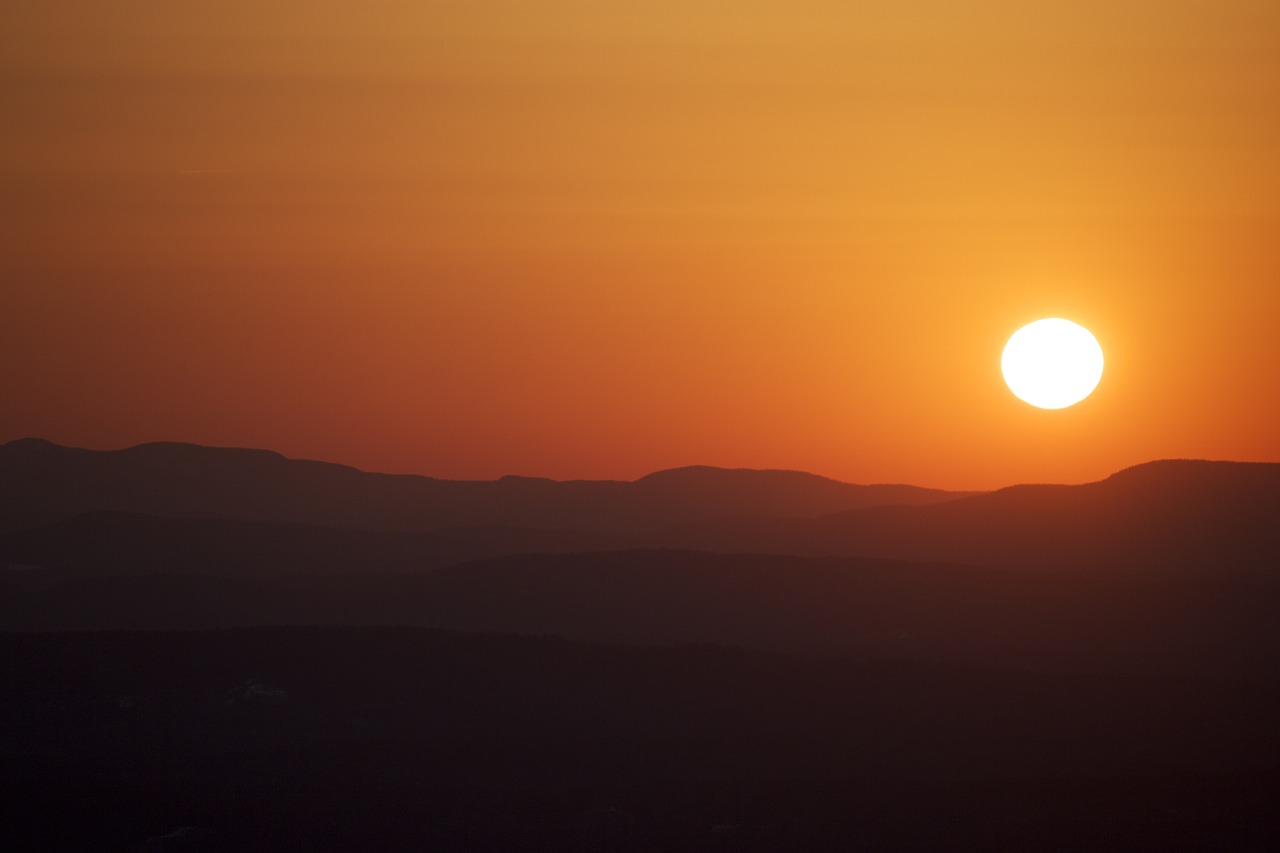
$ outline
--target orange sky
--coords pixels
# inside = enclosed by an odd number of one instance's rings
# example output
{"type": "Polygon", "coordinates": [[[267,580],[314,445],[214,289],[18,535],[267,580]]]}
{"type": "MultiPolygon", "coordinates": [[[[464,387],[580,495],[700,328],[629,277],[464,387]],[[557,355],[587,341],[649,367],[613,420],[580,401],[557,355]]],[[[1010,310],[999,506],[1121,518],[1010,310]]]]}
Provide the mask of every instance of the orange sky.
{"type": "Polygon", "coordinates": [[[27,435],[98,448],[163,439],[262,447],[374,469],[476,479],[508,474],[628,478],[680,464],[799,468],[846,479],[981,489],[1021,481],[1081,482],[1154,457],[1280,460],[1280,8],[1273,0],[950,2],[943,0],[646,0],[639,2],[192,0],[20,0],[5,7],[0,47],[0,441],[27,435]],[[1095,331],[1108,364],[1095,396],[1064,412],[1038,411],[1012,398],[999,375],[1000,348],[1017,327],[1043,316],[1066,316],[1095,331]]]}

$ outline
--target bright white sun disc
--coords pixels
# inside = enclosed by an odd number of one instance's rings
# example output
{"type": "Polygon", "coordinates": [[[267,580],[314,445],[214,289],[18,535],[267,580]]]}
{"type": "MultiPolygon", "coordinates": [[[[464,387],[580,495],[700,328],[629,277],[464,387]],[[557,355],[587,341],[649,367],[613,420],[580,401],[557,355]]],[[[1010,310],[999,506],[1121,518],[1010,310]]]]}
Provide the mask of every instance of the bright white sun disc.
{"type": "Polygon", "coordinates": [[[1073,322],[1058,318],[1049,318],[1034,322],[1020,329],[1011,336],[1002,353],[1001,367],[1006,383],[1015,396],[1031,405],[1047,409],[1061,409],[1075,404],[1089,396],[1099,383],[1103,370],[1103,353],[1098,341],[1087,329],[1073,322]]]}

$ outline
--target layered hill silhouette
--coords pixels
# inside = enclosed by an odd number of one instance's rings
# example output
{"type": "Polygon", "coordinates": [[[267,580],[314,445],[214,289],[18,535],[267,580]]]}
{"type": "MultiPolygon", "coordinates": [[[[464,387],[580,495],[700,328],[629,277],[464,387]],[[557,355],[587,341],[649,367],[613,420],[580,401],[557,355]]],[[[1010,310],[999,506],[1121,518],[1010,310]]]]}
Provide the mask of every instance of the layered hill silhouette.
{"type": "Polygon", "coordinates": [[[4,827],[22,849],[46,849],[56,837],[82,849],[361,849],[374,837],[384,849],[807,850],[1046,847],[1046,837],[1092,849],[1273,848],[1279,835],[1270,796],[1280,772],[1274,713],[1280,673],[1280,464],[1155,461],[1082,486],[1024,485],[981,494],[845,484],[797,472],[676,468],[631,482],[562,482],[524,478],[463,482],[383,475],[257,451],[160,444],[102,453],[27,440],[0,446],[0,718],[4,827]]]}
{"type": "Polygon", "coordinates": [[[1025,485],[973,496],[900,486],[856,486],[796,472],[692,468],[661,472],[634,482],[560,482],[514,478],[474,483],[372,474],[324,463],[290,461],[269,452],[213,449],[181,445],[148,445],[117,452],[85,451],[25,440],[0,447],[0,563],[85,575],[159,573],[242,575],[414,572],[495,556],[652,548],[809,556],[853,556],[921,562],[962,563],[1010,570],[1156,578],[1241,579],[1273,576],[1280,563],[1280,464],[1161,460],[1127,469],[1099,482],[1075,486],[1025,485]]]}
{"type": "Polygon", "coordinates": [[[259,625],[394,625],[561,636],[583,640],[637,643],[708,643],[862,658],[1037,666],[1069,660],[1082,667],[1267,672],[1280,649],[1271,619],[1280,599],[1280,465],[1173,461],[1136,466],[1097,483],[1075,486],[1021,486],[965,497],[902,487],[857,487],[796,473],[680,469],[629,483],[561,483],[521,480],[463,483],[371,475],[338,466],[286,460],[274,454],[158,444],[107,454],[24,441],[3,447],[5,508],[18,522],[0,536],[0,630],[232,628],[259,625]],[[429,527],[434,521],[485,518],[485,493],[495,498],[491,518],[550,524],[429,527]],[[829,505],[867,502],[871,494],[932,503],[865,507],[815,515],[829,505]],[[741,515],[742,508],[779,508],[780,515],[741,515]],[[271,516],[307,517],[307,524],[271,516]]]}
{"type": "Polygon", "coordinates": [[[120,451],[86,451],[26,439],[0,447],[0,562],[103,573],[147,571],[228,574],[415,571],[491,556],[649,547],[812,556],[857,556],[914,561],[964,563],[1017,570],[1186,577],[1258,576],[1273,573],[1280,562],[1280,464],[1161,460],[1127,469],[1102,481],[1078,486],[1023,485],[974,496],[901,486],[857,486],[797,472],[690,468],[659,472],[634,482],[515,479],[475,482],[374,474],[327,463],[289,460],[269,452],[154,443],[120,451]]]}
{"type": "Polygon", "coordinates": [[[449,481],[420,476],[367,473],[337,464],[289,459],[271,451],[205,447],[191,444],[153,443],[116,451],[98,451],[64,447],[34,438],[0,445],[0,517],[9,529],[54,518],[96,511],[115,511],[146,515],[264,521],[389,531],[423,531],[449,527],[498,526],[622,533],[737,515],[814,516],[875,505],[932,503],[952,499],[963,494],[901,485],[854,485],[800,472],[739,470],[693,467],[658,472],[636,481],[559,481],[513,476],[494,481],[449,481]]]}

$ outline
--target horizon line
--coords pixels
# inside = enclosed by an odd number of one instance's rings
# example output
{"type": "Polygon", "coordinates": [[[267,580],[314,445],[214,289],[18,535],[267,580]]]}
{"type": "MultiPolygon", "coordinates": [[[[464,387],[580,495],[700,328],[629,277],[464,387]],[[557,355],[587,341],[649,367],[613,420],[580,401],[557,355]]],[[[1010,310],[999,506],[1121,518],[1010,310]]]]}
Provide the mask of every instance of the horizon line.
{"type": "Polygon", "coordinates": [[[376,476],[415,477],[446,482],[500,482],[504,480],[532,480],[556,483],[635,483],[661,474],[698,469],[726,472],[793,474],[821,479],[843,485],[870,487],[905,487],[963,495],[978,495],[1023,486],[1074,486],[1102,482],[1122,472],[1149,465],[1174,462],[1199,462],[1215,464],[1276,465],[1280,462],[1253,460],[1213,459],[1186,457],[1167,457],[1150,459],[1117,468],[1102,478],[1071,482],[1023,481],[985,489],[960,489],[921,485],[905,481],[854,482],[798,468],[724,466],[696,463],[659,468],[632,479],[609,477],[575,477],[561,478],[515,473],[508,473],[489,478],[470,478],[444,477],[412,471],[387,471],[366,469],[349,463],[306,457],[294,457],[270,448],[235,445],[204,444],[191,441],[161,440],[146,441],[119,447],[90,447],[60,443],[43,437],[26,435],[0,443],[0,449],[23,444],[39,444],[65,450],[93,453],[124,453],[151,447],[183,447],[204,450],[265,454],[290,462],[330,465],[376,476]]]}

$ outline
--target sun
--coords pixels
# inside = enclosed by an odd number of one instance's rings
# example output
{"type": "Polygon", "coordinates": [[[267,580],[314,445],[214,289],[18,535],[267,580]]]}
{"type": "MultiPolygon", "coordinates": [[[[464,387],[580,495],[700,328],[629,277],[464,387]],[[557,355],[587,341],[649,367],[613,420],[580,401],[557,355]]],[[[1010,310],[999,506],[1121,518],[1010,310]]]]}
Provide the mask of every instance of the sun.
{"type": "Polygon", "coordinates": [[[1047,318],[1026,325],[1013,334],[1004,348],[1001,364],[1004,379],[1015,396],[1031,405],[1045,409],[1061,409],[1074,405],[1089,396],[1098,385],[1103,371],[1103,352],[1096,338],[1084,327],[1065,319],[1047,318]]]}

